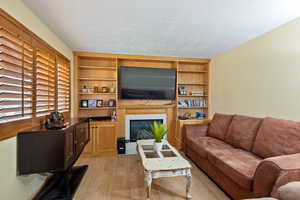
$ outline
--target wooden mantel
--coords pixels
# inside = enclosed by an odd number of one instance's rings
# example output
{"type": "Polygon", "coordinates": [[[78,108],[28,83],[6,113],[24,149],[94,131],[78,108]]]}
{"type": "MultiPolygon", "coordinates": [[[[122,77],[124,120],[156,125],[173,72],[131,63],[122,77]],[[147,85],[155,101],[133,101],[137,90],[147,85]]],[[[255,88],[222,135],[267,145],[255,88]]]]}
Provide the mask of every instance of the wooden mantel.
{"type": "Polygon", "coordinates": [[[174,108],[176,107],[176,104],[168,104],[164,105],[126,105],[120,106],[121,110],[122,108],[125,109],[123,108],[128,109],[159,109],[174,108]]]}

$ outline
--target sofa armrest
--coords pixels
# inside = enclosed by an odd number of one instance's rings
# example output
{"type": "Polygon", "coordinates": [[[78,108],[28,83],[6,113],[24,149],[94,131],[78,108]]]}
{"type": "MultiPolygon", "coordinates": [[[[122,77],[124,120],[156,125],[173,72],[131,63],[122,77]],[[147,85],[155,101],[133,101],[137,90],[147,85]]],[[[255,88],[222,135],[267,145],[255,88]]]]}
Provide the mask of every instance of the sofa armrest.
{"type": "Polygon", "coordinates": [[[209,126],[209,124],[191,124],[189,125],[184,125],[183,130],[183,136],[186,137],[197,137],[206,136],[209,126]]]}
{"type": "Polygon", "coordinates": [[[300,181],[300,153],[295,154],[286,155],[268,158],[262,161],[257,168],[254,176],[253,191],[257,197],[270,196],[277,197],[278,195],[277,191],[280,186],[284,185],[289,182],[296,181],[300,181]]]}
{"type": "Polygon", "coordinates": [[[205,124],[193,124],[185,125],[183,126],[182,139],[182,144],[183,149],[182,149],[185,153],[187,143],[189,142],[189,138],[194,138],[206,136],[209,126],[209,124],[207,123],[205,124]]]}

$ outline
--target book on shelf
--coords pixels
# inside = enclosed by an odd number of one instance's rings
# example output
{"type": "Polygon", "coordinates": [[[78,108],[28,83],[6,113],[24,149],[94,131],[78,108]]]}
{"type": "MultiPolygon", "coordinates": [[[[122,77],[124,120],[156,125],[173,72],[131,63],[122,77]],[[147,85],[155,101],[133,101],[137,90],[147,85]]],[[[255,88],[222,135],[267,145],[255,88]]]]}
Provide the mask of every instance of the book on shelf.
{"type": "Polygon", "coordinates": [[[186,99],[188,100],[183,100],[178,102],[178,107],[207,107],[208,105],[208,101],[205,99],[186,99]]]}

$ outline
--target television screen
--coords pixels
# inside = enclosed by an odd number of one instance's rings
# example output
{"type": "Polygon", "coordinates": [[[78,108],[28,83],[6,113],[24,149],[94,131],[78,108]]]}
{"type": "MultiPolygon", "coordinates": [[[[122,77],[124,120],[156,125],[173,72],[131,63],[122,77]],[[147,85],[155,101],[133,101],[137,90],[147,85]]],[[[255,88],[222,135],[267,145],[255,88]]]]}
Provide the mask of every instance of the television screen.
{"type": "Polygon", "coordinates": [[[176,69],[151,68],[135,67],[129,67],[122,66],[120,69],[119,77],[120,99],[161,99],[170,100],[175,99],[176,93],[176,69]]]}

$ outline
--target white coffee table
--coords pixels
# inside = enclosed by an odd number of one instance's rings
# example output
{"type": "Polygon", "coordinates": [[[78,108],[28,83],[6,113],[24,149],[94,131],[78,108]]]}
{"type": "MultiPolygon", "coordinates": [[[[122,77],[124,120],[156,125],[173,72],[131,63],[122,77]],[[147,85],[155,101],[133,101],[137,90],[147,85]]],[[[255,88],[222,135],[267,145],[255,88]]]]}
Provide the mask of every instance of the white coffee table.
{"type": "Polygon", "coordinates": [[[186,191],[187,199],[192,199],[191,191],[192,177],[191,170],[191,166],[189,162],[181,156],[179,152],[164,139],[164,144],[162,152],[154,152],[153,147],[154,140],[138,140],[137,143],[137,150],[144,168],[145,176],[145,181],[147,185],[147,200],[150,200],[150,195],[152,180],[157,178],[166,177],[186,176],[187,180],[186,191]]]}

